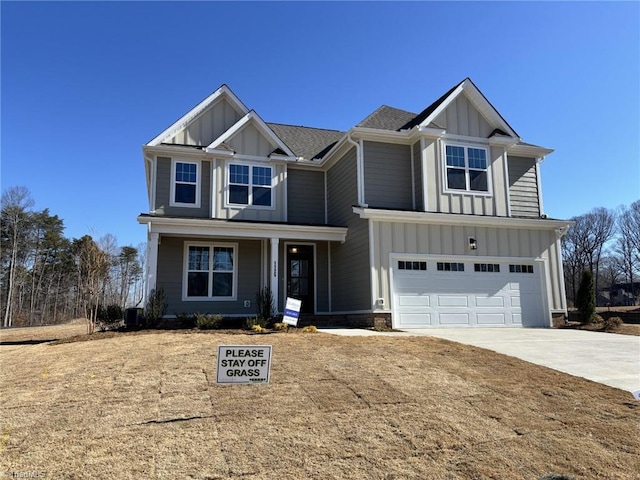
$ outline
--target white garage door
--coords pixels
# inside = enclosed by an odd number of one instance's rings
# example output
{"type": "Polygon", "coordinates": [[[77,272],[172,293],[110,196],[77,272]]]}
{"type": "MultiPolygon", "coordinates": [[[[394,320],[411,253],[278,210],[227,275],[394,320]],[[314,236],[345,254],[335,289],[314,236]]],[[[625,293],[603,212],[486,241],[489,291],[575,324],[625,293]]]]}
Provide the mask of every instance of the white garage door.
{"type": "Polygon", "coordinates": [[[422,259],[393,259],[393,323],[396,328],[453,327],[476,326],[480,327],[499,326],[514,326],[541,327],[548,326],[547,316],[544,311],[544,300],[542,292],[540,264],[535,262],[502,263],[477,260],[473,262],[462,262],[422,259]]]}

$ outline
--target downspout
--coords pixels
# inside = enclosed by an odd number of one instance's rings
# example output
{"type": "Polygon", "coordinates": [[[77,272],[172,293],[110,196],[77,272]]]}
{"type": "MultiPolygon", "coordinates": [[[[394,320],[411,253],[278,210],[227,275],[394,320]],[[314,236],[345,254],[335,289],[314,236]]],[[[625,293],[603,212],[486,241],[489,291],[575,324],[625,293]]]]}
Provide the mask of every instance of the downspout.
{"type": "Polygon", "coordinates": [[[536,178],[538,194],[539,213],[542,218],[546,218],[546,214],[544,213],[543,204],[542,189],[540,171],[540,164],[544,162],[546,156],[543,156],[536,159],[536,163],[535,167],[536,171],[536,178]]]}
{"type": "Polygon", "coordinates": [[[346,137],[346,141],[356,147],[356,155],[357,177],[357,198],[358,206],[363,207],[367,207],[364,196],[364,171],[363,158],[361,144],[355,141],[351,137],[351,133],[346,137]]]}

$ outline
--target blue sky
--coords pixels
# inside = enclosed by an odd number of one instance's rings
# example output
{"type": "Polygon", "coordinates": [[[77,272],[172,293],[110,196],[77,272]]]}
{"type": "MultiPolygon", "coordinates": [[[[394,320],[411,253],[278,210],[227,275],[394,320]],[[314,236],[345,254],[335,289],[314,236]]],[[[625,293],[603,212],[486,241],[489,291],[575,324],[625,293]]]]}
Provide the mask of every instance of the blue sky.
{"type": "Polygon", "coordinates": [[[136,245],[146,240],[145,228],[136,223],[137,214],[148,211],[141,147],[225,82],[264,121],[347,130],[382,104],[419,112],[468,75],[525,141],[556,149],[543,163],[542,174],[545,212],[552,218],[569,218],[599,206],[613,208],[640,199],[640,2],[537,3],[505,2],[314,3],[116,2],[1,2],[1,7],[1,187],[24,185],[30,189],[38,209],[48,208],[64,220],[68,237],[115,235],[120,245],[136,245]]]}

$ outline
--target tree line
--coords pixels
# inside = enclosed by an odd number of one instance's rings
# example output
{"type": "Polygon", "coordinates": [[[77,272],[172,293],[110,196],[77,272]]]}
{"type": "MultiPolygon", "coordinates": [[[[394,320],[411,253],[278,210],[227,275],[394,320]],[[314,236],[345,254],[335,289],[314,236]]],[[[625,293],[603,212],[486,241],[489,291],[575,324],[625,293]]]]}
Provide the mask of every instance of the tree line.
{"type": "Polygon", "coordinates": [[[640,199],[628,206],[622,206],[615,210],[598,207],[585,214],[570,218],[576,224],[570,227],[562,239],[562,254],[568,305],[575,305],[583,270],[589,270],[594,278],[597,303],[602,306],[611,305],[616,303],[611,293],[618,286],[624,285],[619,289],[627,294],[616,301],[620,304],[635,305],[638,301],[640,289],[640,199]],[[608,291],[608,298],[601,293],[608,291]]]}
{"type": "Polygon", "coordinates": [[[74,238],[64,237],[64,221],[46,208],[40,211],[34,209],[34,201],[27,187],[18,186],[5,189],[1,198],[0,259],[2,267],[0,274],[0,302],[3,327],[39,325],[57,323],[74,318],[89,318],[89,330],[93,329],[101,309],[111,306],[122,312],[127,307],[139,305],[143,298],[143,274],[145,261],[146,243],[138,246],[118,246],[115,235],[107,234],[96,240],[90,235],[74,238]]]}

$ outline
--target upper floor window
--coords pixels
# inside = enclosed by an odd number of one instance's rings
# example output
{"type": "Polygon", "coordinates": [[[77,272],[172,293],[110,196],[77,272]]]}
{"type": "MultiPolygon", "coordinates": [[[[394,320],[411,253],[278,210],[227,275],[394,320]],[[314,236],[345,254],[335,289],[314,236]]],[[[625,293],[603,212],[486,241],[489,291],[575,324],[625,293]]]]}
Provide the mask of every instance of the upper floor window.
{"type": "Polygon", "coordinates": [[[273,202],[272,193],[272,167],[268,167],[249,165],[229,164],[228,204],[262,207],[272,207],[273,202]]]}
{"type": "Polygon", "coordinates": [[[200,189],[199,164],[194,162],[174,161],[172,167],[171,202],[172,206],[183,206],[198,207],[200,203],[199,193],[200,189]]]}
{"type": "Polygon", "coordinates": [[[475,192],[489,192],[487,150],[484,148],[464,146],[446,145],[446,183],[447,189],[475,192]]]}

